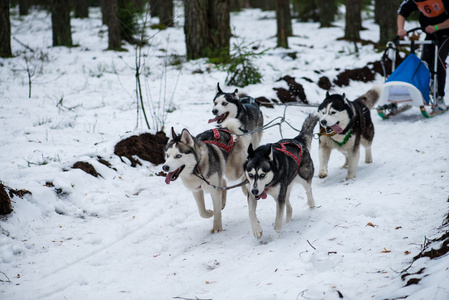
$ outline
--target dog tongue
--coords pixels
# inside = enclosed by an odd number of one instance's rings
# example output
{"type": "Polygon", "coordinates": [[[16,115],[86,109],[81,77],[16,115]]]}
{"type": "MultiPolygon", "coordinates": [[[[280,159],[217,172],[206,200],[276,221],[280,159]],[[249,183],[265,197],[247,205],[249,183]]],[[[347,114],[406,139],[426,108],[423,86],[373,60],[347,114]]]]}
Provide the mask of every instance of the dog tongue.
{"type": "Polygon", "coordinates": [[[265,190],[264,190],[262,194],[261,194],[258,196],[262,199],[266,199],[267,198],[267,194],[265,190]]]}
{"type": "Polygon", "coordinates": [[[208,123],[210,123],[218,121],[218,120],[220,116],[217,116],[213,119],[209,119],[208,123]]]}
{"type": "Polygon", "coordinates": [[[167,174],[165,181],[166,184],[170,184],[172,178],[175,172],[171,172],[167,174]]]}
{"type": "Polygon", "coordinates": [[[334,132],[339,133],[343,132],[343,129],[338,125],[336,124],[330,127],[334,132]]]}

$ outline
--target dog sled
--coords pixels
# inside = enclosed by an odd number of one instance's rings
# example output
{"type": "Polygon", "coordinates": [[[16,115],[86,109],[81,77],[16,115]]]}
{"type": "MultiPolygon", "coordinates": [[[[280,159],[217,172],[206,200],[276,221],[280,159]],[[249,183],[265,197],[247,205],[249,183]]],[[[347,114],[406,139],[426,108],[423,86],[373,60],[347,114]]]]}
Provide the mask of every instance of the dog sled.
{"type": "MultiPolygon", "coordinates": [[[[391,55],[392,63],[391,75],[386,80],[382,89],[382,94],[378,102],[377,112],[381,118],[386,119],[414,107],[419,107],[421,114],[427,119],[446,111],[436,109],[437,101],[437,69],[438,59],[434,59],[434,66],[429,66],[415,54],[415,45],[434,45],[434,57],[437,58],[439,47],[437,40],[400,40],[397,36],[393,41],[389,42],[382,59],[383,64],[386,57],[391,55]],[[411,52],[397,68],[395,68],[399,45],[409,46],[411,52]]],[[[418,27],[407,31],[408,34],[422,28],[418,27]]]]}

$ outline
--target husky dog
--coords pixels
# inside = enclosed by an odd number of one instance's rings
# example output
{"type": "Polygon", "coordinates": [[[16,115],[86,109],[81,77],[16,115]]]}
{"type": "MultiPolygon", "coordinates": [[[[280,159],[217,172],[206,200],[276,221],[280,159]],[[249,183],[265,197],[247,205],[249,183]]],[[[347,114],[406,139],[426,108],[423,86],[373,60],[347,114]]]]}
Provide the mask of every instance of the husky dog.
{"type": "MultiPolygon", "coordinates": [[[[254,100],[254,98],[247,96],[243,94],[239,94],[237,89],[232,93],[226,93],[222,91],[218,82],[217,84],[217,92],[213,100],[214,106],[212,112],[216,117],[209,120],[209,123],[213,122],[217,122],[219,125],[224,126],[223,124],[226,120],[235,119],[240,122],[240,129],[245,132],[254,130],[263,126],[263,117],[259,103],[254,100]]],[[[262,136],[262,131],[259,131],[252,134],[252,143],[256,148],[259,144],[262,136]]]]}
{"type": "Polygon", "coordinates": [[[365,147],[365,163],[372,163],[372,158],[371,147],[374,135],[374,126],[371,119],[370,109],[374,106],[380,96],[381,90],[376,86],[371,89],[363,95],[353,101],[346,100],[345,94],[335,94],[331,95],[327,92],[326,97],[320,105],[318,109],[320,120],[319,147],[319,154],[320,168],[318,174],[319,178],[325,178],[328,173],[328,163],[332,149],[337,149],[345,155],[345,162],[343,167],[348,169],[346,180],[353,179],[356,175],[356,171],[360,155],[360,143],[365,147]]]}
{"type": "MultiPolygon", "coordinates": [[[[223,231],[221,211],[225,206],[226,202],[226,190],[221,188],[226,187],[225,175],[229,180],[235,180],[243,178],[243,164],[245,160],[244,150],[248,148],[250,136],[235,137],[226,129],[216,129],[208,130],[194,137],[190,133],[187,129],[183,129],[181,134],[177,135],[172,127],[172,137],[165,147],[166,161],[162,168],[167,174],[165,182],[168,184],[180,177],[187,188],[192,191],[194,197],[201,217],[206,218],[214,217],[213,224],[212,233],[223,231]],[[204,192],[210,193],[213,204],[213,211],[206,209],[204,197],[204,192]]],[[[232,128],[238,131],[238,128],[232,128]]]]}
{"type": "Polygon", "coordinates": [[[307,202],[310,208],[314,207],[315,203],[313,197],[311,184],[314,171],[314,166],[309,152],[312,140],[313,130],[318,120],[318,115],[309,115],[304,122],[300,134],[293,139],[283,139],[275,143],[260,146],[254,151],[251,144],[248,149],[248,156],[247,160],[244,164],[244,170],[248,181],[247,188],[249,216],[254,236],[259,239],[262,235],[262,230],[256,215],[257,199],[265,199],[269,193],[276,201],[276,216],[274,228],[278,233],[281,230],[285,205],[287,213],[286,221],[289,222],[292,216],[292,209],[289,198],[292,184],[294,180],[302,184],[306,191],[307,198],[307,202]]]}

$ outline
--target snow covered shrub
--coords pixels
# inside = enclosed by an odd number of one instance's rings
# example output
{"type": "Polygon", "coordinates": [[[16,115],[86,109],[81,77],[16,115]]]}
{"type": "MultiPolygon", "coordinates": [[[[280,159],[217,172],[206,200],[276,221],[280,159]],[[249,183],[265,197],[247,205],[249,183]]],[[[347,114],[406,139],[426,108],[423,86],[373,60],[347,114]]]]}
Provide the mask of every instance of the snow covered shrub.
{"type": "Polygon", "coordinates": [[[226,85],[232,85],[240,87],[244,87],[248,85],[253,84],[261,83],[262,79],[262,76],[258,69],[253,62],[254,60],[263,56],[266,50],[259,52],[258,53],[254,51],[255,47],[252,47],[252,43],[248,44],[240,43],[241,44],[234,43],[233,48],[231,52],[229,57],[229,61],[225,64],[220,65],[219,68],[227,70],[227,76],[225,80],[226,85]]]}
{"type": "Polygon", "coordinates": [[[32,84],[36,78],[40,77],[44,72],[44,66],[50,62],[49,53],[39,49],[33,49],[28,46],[24,45],[25,49],[18,55],[23,56],[25,63],[24,68],[16,71],[26,71],[27,75],[29,91],[28,97],[31,98],[32,94],[32,84]]]}

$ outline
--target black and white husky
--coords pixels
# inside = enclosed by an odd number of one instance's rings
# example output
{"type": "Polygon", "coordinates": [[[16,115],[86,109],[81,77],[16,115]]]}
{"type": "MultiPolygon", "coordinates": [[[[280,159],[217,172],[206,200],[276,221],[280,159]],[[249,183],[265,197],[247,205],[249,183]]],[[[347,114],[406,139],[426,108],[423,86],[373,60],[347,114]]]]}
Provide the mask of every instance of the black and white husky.
{"type": "Polygon", "coordinates": [[[262,230],[256,215],[257,200],[266,198],[268,193],[276,200],[276,217],[274,227],[277,232],[280,232],[282,225],[285,206],[287,211],[286,221],[289,222],[292,216],[292,209],[289,198],[292,185],[294,181],[301,183],[306,191],[308,205],[312,208],[315,204],[312,192],[312,188],[311,184],[314,173],[314,167],[313,162],[309,153],[312,141],[313,130],[318,120],[318,116],[314,115],[309,115],[304,122],[300,134],[293,139],[282,139],[276,143],[272,143],[260,146],[254,150],[251,144],[248,149],[248,156],[247,160],[244,164],[244,169],[248,182],[246,186],[248,198],[249,217],[254,236],[259,239],[262,235],[262,230]]]}
{"type": "Polygon", "coordinates": [[[371,147],[374,135],[374,126],[371,119],[370,109],[374,106],[380,96],[381,90],[376,86],[371,89],[363,95],[353,101],[349,101],[344,94],[332,94],[326,93],[326,97],[320,105],[318,109],[320,120],[319,147],[319,156],[320,166],[318,176],[324,179],[328,174],[328,163],[332,149],[336,149],[345,155],[345,162],[343,167],[348,169],[346,180],[353,179],[356,175],[356,171],[360,155],[360,144],[365,147],[365,163],[372,163],[372,156],[371,147]]]}
{"type": "MultiPolygon", "coordinates": [[[[235,119],[240,122],[239,128],[244,132],[252,131],[262,127],[264,122],[262,113],[260,109],[260,105],[253,98],[239,93],[237,88],[233,93],[227,93],[222,91],[218,82],[217,84],[217,92],[213,100],[214,106],[212,112],[216,117],[209,120],[209,123],[216,122],[221,126],[226,120],[235,119]]],[[[251,142],[256,148],[259,144],[262,136],[262,129],[260,131],[253,133],[251,142]]]]}
{"type": "MultiPolygon", "coordinates": [[[[225,177],[230,180],[240,180],[243,176],[243,164],[245,160],[245,152],[249,144],[250,136],[235,137],[228,129],[212,129],[199,134],[194,138],[187,129],[183,129],[182,133],[178,135],[172,128],[172,137],[165,147],[166,161],[162,168],[167,174],[165,182],[168,184],[180,177],[187,188],[192,191],[194,197],[201,217],[206,218],[214,217],[213,224],[212,233],[223,231],[221,210],[225,207],[226,201],[226,190],[222,190],[227,185],[225,177]],[[204,196],[204,192],[211,194],[213,205],[213,210],[206,209],[204,196]]],[[[234,132],[239,129],[233,128],[234,132]]]]}

